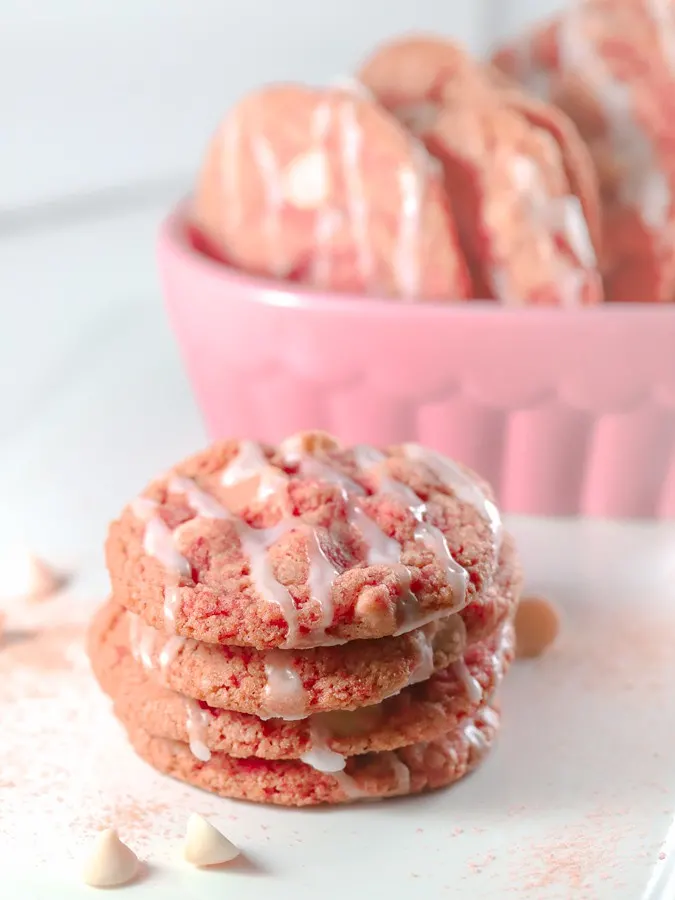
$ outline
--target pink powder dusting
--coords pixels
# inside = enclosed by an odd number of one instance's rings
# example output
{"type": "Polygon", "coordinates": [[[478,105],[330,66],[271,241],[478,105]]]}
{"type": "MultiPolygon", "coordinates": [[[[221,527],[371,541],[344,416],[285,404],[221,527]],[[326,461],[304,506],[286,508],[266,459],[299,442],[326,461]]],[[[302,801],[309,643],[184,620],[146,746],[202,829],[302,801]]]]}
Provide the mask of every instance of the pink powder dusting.
{"type": "Polygon", "coordinates": [[[583,611],[583,619],[566,628],[552,652],[563,653],[567,664],[580,672],[584,688],[596,691],[633,691],[638,681],[641,690],[662,691],[671,688],[667,675],[672,654],[672,635],[675,631],[675,619],[672,614],[657,613],[647,616],[641,615],[639,607],[632,610],[618,607],[610,617],[600,615],[598,609],[591,606],[583,611]]]}
{"type": "Polygon", "coordinates": [[[509,872],[509,885],[505,892],[536,897],[545,888],[559,888],[565,898],[573,896],[577,900],[597,900],[597,881],[610,884],[618,890],[622,885],[620,878],[622,864],[631,861],[624,858],[620,849],[622,843],[632,838],[632,843],[640,842],[634,853],[635,861],[652,856],[645,844],[647,834],[637,833],[631,808],[600,808],[590,811],[579,824],[552,831],[540,841],[532,841],[515,853],[509,872]]]}
{"type": "Polygon", "coordinates": [[[495,861],[497,857],[494,853],[487,853],[482,856],[469,861],[468,866],[470,870],[473,874],[478,874],[488,867],[491,863],[495,861]]]}
{"type": "MultiPolygon", "coordinates": [[[[84,645],[85,633],[85,626],[68,624],[56,627],[34,630],[19,631],[5,630],[0,651],[0,676],[7,674],[18,667],[30,669],[34,675],[35,696],[43,696],[49,679],[45,677],[50,672],[67,670],[73,667],[69,653],[74,644],[84,645]]],[[[22,687],[23,691],[31,695],[29,687],[24,681],[22,687]]],[[[4,682],[5,678],[0,678],[0,682],[4,682]]]]}

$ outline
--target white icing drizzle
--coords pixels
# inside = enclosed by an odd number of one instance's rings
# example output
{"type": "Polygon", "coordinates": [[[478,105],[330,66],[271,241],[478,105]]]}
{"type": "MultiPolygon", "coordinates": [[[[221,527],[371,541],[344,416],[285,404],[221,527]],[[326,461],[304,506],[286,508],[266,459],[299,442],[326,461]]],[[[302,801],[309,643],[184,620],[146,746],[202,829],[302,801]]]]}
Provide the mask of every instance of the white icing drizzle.
{"type": "Polygon", "coordinates": [[[358,466],[367,470],[372,468],[385,461],[387,458],[383,452],[372,446],[367,444],[360,444],[355,446],[353,451],[355,460],[358,466]]]}
{"type": "Polygon", "coordinates": [[[426,176],[426,150],[415,140],[412,144],[413,161],[411,165],[401,168],[397,174],[401,196],[401,212],[395,261],[398,288],[405,299],[413,300],[418,298],[420,287],[420,220],[422,207],[424,183],[426,176]],[[420,164],[424,153],[424,167],[420,164]]]}
{"type": "MultiPolygon", "coordinates": [[[[312,280],[315,285],[322,287],[328,286],[331,274],[330,263],[330,257],[327,251],[328,244],[335,231],[337,221],[335,212],[330,203],[325,202],[319,204],[315,212],[314,225],[314,252],[312,262],[312,280]]],[[[317,153],[326,155],[326,145],[333,117],[331,104],[327,99],[318,104],[313,113],[312,126],[312,141],[317,153]]]]}
{"type": "MultiPolygon", "coordinates": [[[[390,565],[397,564],[400,559],[401,551],[401,545],[394,539],[386,535],[377,524],[359,505],[357,500],[352,497],[348,507],[348,522],[359,531],[367,547],[367,556],[366,560],[369,565],[390,565]]],[[[406,570],[409,586],[410,578],[410,573],[406,570]]]]}
{"type": "Polygon", "coordinates": [[[497,552],[499,549],[503,534],[503,526],[501,516],[495,503],[489,499],[478,483],[460,466],[452,460],[435,451],[429,450],[416,443],[409,443],[404,445],[404,453],[408,459],[419,461],[425,464],[441,482],[453,492],[458,499],[469,504],[483,517],[487,520],[490,526],[497,552]]]}
{"type": "MultiPolygon", "coordinates": [[[[297,611],[292,594],[274,577],[267,551],[282,535],[293,529],[308,529],[310,561],[308,583],[311,597],[321,610],[320,623],[303,642],[306,646],[308,640],[323,645],[329,643],[326,631],[331,626],[333,615],[332,588],[339,570],[325,555],[318,531],[290,515],[269,529],[253,529],[220,504],[214,496],[200,489],[191,479],[174,475],[168,486],[171,492],[183,494],[190,507],[201,517],[229,520],[236,529],[243,554],[248,558],[251,580],[260,594],[278,606],[286,620],[288,631],[283,648],[299,646],[297,611]]],[[[360,532],[367,547],[367,560],[370,565],[384,564],[400,567],[402,625],[396,633],[401,634],[457,611],[465,605],[468,573],[454,560],[441,530],[425,520],[426,505],[409,487],[390,478],[380,477],[381,489],[403,500],[417,521],[414,537],[432,550],[444,568],[449,582],[458,600],[452,610],[445,609],[423,614],[410,587],[411,573],[400,561],[401,545],[385,534],[362,506],[363,488],[336,468],[312,456],[299,454],[296,458],[302,473],[339,484],[344,499],[348,520],[360,532]]],[[[190,523],[182,525],[172,533],[156,513],[156,503],[140,497],[134,505],[134,511],[146,521],[145,548],[164,563],[170,575],[177,576],[191,571],[188,561],[178,553],[175,547],[176,534],[190,523]]],[[[247,440],[240,445],[238,454],[221,475],[221,484],[231,486],[269,470],[273,472],[271,494],[287,483],[287,477],[270,466],[260,445],[247,440]]],[[[168,627],[175,631],[176,614],[181,605],[178,584],[169,584],[165,591],[164,615],[168,627]]],[[[374,448],[362,445],[355,450],[360,465],[371,469],[387,458],[374,448]]],[[[492,511],[485,506],[489,518],[492,511]]]]}
{"type": "Polygon", "coordinates": [[[562,233],[571,249],[583,268],[590,269],[597,265],[597,260],[580,199],[572,194],[567,196],[554,198],[550,201],[550,219],[555,231],[562,233]]]}
{"type": "MultiPolygon", "coordinates": [[[[361,533],[368,547],[367,561],[372,565],[382,563],[397,563],[400,557],[401,547],[396,541],[388,537],[360,506],[359,499],[366,491],[342,472],[312,456],[289,452],[288,459],[298,463],[299,470],[308,477],[314,477],[337,484],[340,488],[346,505],[348,519],[361,533]]],[[[333,617],[332,588],[335,578],[340,572],[325,556],[317,530],[309,528],[309,551],[310,555],[309,586],[311,597],[321,609],[321,619],[319,624],[303,643],[308,640],[326,644],[326,629],[330,627],[333,617]]],[[[249,477],[267,464],[267,460],[249,446],[246,450],[246,467],[237,469],[249,477]]],[[[299,644],[296,624],[293,635],[290,631],[284,646],[290,646],[299,644]]],[[[228,480],[228,484],[235,484],[237,468],[234,477],[228,480]]],[[[403,574],[404,579],[411,580],[406,569],[403,574]]],[[[222,475],[223,480],[229,470],[229,466],[222,475]]],[[[244,545],[244,538],[240,533],[240,539],[244,545]]],[[[289,527],[281,522],[281,528],[289,527]]],[[[252,570],[255,561],[252,554],[252,570]]]]}
{"type": "Polygon", "coordinates": [[[171,493],[184,494],[188,504],[197,515],[205,518],[231,520],[235,519],[231,513],[226,509],[211,495],[203,491],[191,479],[177,476],[170,480],[168,488],[171,493]]]}
{"type": "MultiPolygon", "coordinates": [[[[532,158],[517,154],[512,159],[513,184],[518,188],[520,201],[529,214],[531,220],[539,231],[543,230],[547,234],[552,258],[558,271],[555,280],[560,283],[562,299],[566,305],[575,306],[580,303],[584,279],[584,268],[595,267],[596,261],[584,214],[579,199],[570,195],[551,196],[544,186],[537,162],[532,158]],[[562,236],[576,257],[575,262],[555,251],[554,247],[556,234],[562,236]]],[[[549,151],[560,159],[560,152],[553,139],[549,137],[549,151]]],[[[502,299],[509,301],[508,293],[502,299]]],[[[542,141],[547,136],[542,132],[542,141]]],[[[507,281],[504,275],[503,284],[507,281]]]]}
{"type": "Polygon", "coordinates": [[[373,263],[368,224],[368,209],[361,167],[361,154],[363,142],[363,132],[358,123],[354,101],[347,99],[340,107],[339,113],[340,131],[341,160],[347,192],[347,201],[350,223],[356,248],[360,276],[367,289],[371,286],[373,263]]]}
{"type": "Polygon", "coordinates": [[[146,554],[158,560],[167,570],[176,574],[188,577],[192,574],[189,562],[175,549],[173,535],[171,530],[156,512],[157,504],[143,497],[139,497],[130,505],[134,514],[145,523],[145,528],[143,542],[143,548],[146,554]]]}
{"type": "Polygon", "coordinates": [[[264,689],[263,708],[260,715],[260,719],[275,718],[281,718],[291,721],[307,717],[307,696],[301,678],[293,667],[291,657],[279,649],[266,652],[265,661],[266,684],[264,689]]]}
{"type": "Polygon", "coordinates": [[[490,706],[484,706],[476,713],[476,720],[481,721],[488,726],[496,729],[499,725],[499,717],[495,711],[490,706]]]}
{"type": "Polygon", "coordinates": [[[147,671],[154,667],[153,655],[155,647],[155,638],[157,633],[143,622],[137,614],[128,612],[129,643],[131,652],[134,659],[142,665],[147,671]]]}
{"type": "Polygon", "coordinates": [[[284,278],[288,273],[288,263],[284,258],[282,250],[281,217],[281,212],[283,205],[283,193],[281,175],[278,162],[271,143],[264,135],[258,133],[253,135],[251,143],[253,156],[255,160],[262,178],[266,201],[266,207],[264,222],[270,259],[272,259],[272,273],[278,278],[284,278]]]}
{"type": "Polygon", "coordinates": [[[168,632],[173,633],[176,629],[176,618],[180,608],[180,591],[177,582],[181,577],[190,578],[192,570],[189,561],[179,553],[175,546],[175,535],[157,513],[157,503],[145,497],[137,497],[131,505],[132,512],[145,524],[143,540],[143,549],[146,554],[158,560],[167,571],[170,583],[165,585],[163,610],[165,627],[168,632]]]}
{"type": "Polygon", "coordinates": [[[222,471],[220,481],[225,486],[232,486],[253,477],[260,476],[269,464],[267,458],[259,443],[249,440],[244,440],[239,443],[237,454],[222,471]]]}
{"type": "Polygon", "coordinates": [[[414,632],[414,638],[417,644],[418,650],[418,660],[408,682],[409,686],[428,680],[433,675],[434,669],[434,650],[432,637],[422,629],[414,632]]]}
{"type": "Polygon", "coordinates": [[[443,532],[436,526],[426,521],[425,516],[427,509],[426,505],[416,493],[406,485],[382,474],[379,480],[380,490],[401,500],[418,522],[414,532],[414,538],[432,551],[443,568],[454,595],[458,599],[454,607],[431,615],[437,617],[460,611],[466,604],[466,591],[468,583],[468,573],[452,556],[443,532]]]}
{"type": "Polygon", "coordinates": [[[410,789],[410,770],[396,754],[392,752],[390,759],[391,764],[396,780],[395,788],[393,793],[398,794],[407,794],[410,789]]]}
{"type": "Polygon", "coordinates": [[[208,711],[201,707],[197,701],[191,698],[185,698],[186,710],[186,727],[190,750],[197,759],[203,762],[208,762],[211,757],[211,752],[206,744],[208,733],[208,726],[210,718],[208,711]]]}
{"type": "Polygon", "coordinates": [[[346,760],[344,756],[332,750],[328,746],[329,732],[313,718],[310,721],[310,736],[311,748],[299,757],[303,762],[318,771],[326,773],[334,773],[344,771],[346,760]]]}
{"type": "Polygon", "coordinates": [[[321,638],[332,624],[334,609],[332,598],[332,587],[336,577],[341,571],[326,556],[322,546],[318,529],[309,528],[309,574],[308,583],[311,599],[320,606],[321,614],[320,620],[313,630],[313,636],[321,638]]]}
{"type": "MultiPolygon", "coordinates": [[[[443,567],[448,581],[458,602],[452,609],[437,610],[424,615],[421,611],[417,599],[410,589],[410,573],[406,568],[408,583],[402,594],[403,624],[395,634],[399,635],[462,609],[467,603],[466,593],[468,582],[468,572],[456,562],[450,551],[445,537],[440,529],[425,520],[427,509],[426,505],[416,493],[406,485],[382,473],[380,468],[379,475],[379,488],[384,492],[402,501],[418,522],[413,537],[432,551],[443,567]]],[[[368,445],[358,445],[353,452],[358,465],[367,470],[377,470],[387,458],[382,452],[368,445]]]]}
{"type": "Polygon", "coordinates": [[[491,661],[495,674],[495,685],[494,692],[496,692],[503,678],[504,674],[505,657],[508,651],[512,649],[515,639],[513,622],[507,621],[502,627],[497,645],[492,655],[491,661]]]}
{"type": "Polygon", "coordinates": [[[470,701],[477,704],[481,702],[483,698],[483,691],[481,686],[477,679],[472,675],[463,657],[454,662],[451,667],[454,674],[462,684],[470,701]]]}
{"type": "Polygon", "coordinates": [[[299,472],[308,477],[313,477],[336,485],[340,488],[346,507],[348,520],[361,534],[367,546],[367,561],[369,565],[398,563],[400,559],[401,547],[397,541],[387,536],[362,508],[359,498],[365,495],[365,490],[348,476],[334,467],[310,455],[298,457],[299,472]]]}
{"type": "Polygon", "coordinates": [[[131,502],[130,507],[134,515],[143,522],[148,522],[156,513],[158,505],[155,501],[143,496],[138,496],[131,502]]]}
{"type": "Polygon", "coordinates": [[[675,11],[670,0],[648,0],[645,4],[646,10],[654,22],[656,33],[666,64],[671,72],[675,71],[675,11]]]}
{"type": "Polygon", "coordinates": [[[180,590],[177,585],[167,585],[164,590],[164,620],[166,631],[175,632],[176,628],[176,619],[181,605],[180,590]]]}
{"type": "Polygon", "coordinates": [[[165,674],[181,650],[186,644],[188,639],[178,635],[172,635],[164,644],[159,654],[158,661],[161,672],[165,674]]]}
{"type": "Polygon", "coordinates": [[[273,528],[258,531],[240,523],[238,527],[240,541],[243,551],[248,556],[251,577],[257,589],[268,601],[276,603],[280,609],[288,626],[287,633],[283,646],[292,647],[296,645],[298,638],[297,610],[293,598],[286,587],[276,580],[266,551],[283,534],[297,526],[297,522],[283,521],[273,528]]]}
{"type": "Polygon", "coordinates": [[[375,799],[367,792],[360,788],[354,778],[344,771],[331,772],[331,776],[335,779],[347,797],[354,800],[367,799],[375,799]]]}
{"type": "Polygon", "coordinates": [[[133,658],[149,671],[159,668],[160,673],[165,677],[169,668],[182,648],[188,644],[190,640],[179,635],[172,635],[163,641],[161,649],[157,655],[157,649],[161,633],[145,622],[135,613],[127,612],[129,644],[133,658]]]}
{"type": "Polygon", "coordinates": [[[457,766],[459,762],[458,755],[456,749],[449,741],[444,744],[444,749],[451,761],[453,766],[457,766]]]}
{"type": "Polygon", "coordinates": [[[170,485],[170,490],[184,494],[188,503],[197,514],[206,517],[230,520],[235,525],[243,553],[248,557],[251,579],[259,593],[269,601],[278,605],[287,623],[288,629],[285,646],[293,646],[297,639],[297,611],[292,597],[286,587],[278,582],[274,576],[266,550],[286,532],[299,526],[298,521],[293,519],[282,520],[279,524],[267,529],[254,529],[220,505],[214,497],[198,488],[194,482],[185,478],[174,478],[170,485]]]}
{"type": "Polygon", "coordinates": [[[476,725],[474,721],[471,721],[464,725],[463,730],[465,736],[469,742],[477,751],[482,752],[486,751],[488,748],[488,742],[485,736],[482,732],[476,725]]]}
{"type": "MultiPolygon", "coordinates": [[[[398,572],[401,585],[401,596],[400,605],[403,612],[403,623],[395,635],[401,635],[460,609],[466,604],[466,589],[468,574],[452,557],[445,538],[440,530],[423,519],[427,507],[414,492],[405,485],[390,478],[380,478],[380,489],[403,500],[418,521],[414,536],[435,552],[443,564],[450,584],[456,596],[463,598],[453,610],[444,609],[422,614],[419,607],[419,602],[411,590],[411,573],[405,566],[401,565],[398,572]]],[[[365,493],[362,487],[332,466],[311,456],[306,456],[299,459],[299,469],[305,474],[338,484],[342,489],[348,512],[348,519],[361,533],[368,546],[368,563],[372,565],[380,563],[396,565],[400,559],[402,545],[385,534],[360,506],[358,497],[365,493]]],[[[380,464],[386,457],[379,451],[367,445],[359,445],[355,450],[355,458],[361,467],[370,469],[380,464]]]]}
{"type": "MultiPolygon", "coordinates": [[[[561,69],[577,73],[591,88],[608,124],[608,137],[615,156],[622,164],[624,171],[620,187],[620,199],[624,205],[636,208],[647,228],[658,231],[666,225],[672,200],[671,187],[658,159],[655,147],[633,115],[634,104],[633,87],[630,82],[623,82],[616,77],[588,37],[583,4],[574,7],[561,17],[559,32],[559,52],[561,69]]],[[[652,3],[652,11],[658,19],[662,17],[656,5],[652,3]]],[[[662,36],[667,29],[657,28],[662,36]]]]}

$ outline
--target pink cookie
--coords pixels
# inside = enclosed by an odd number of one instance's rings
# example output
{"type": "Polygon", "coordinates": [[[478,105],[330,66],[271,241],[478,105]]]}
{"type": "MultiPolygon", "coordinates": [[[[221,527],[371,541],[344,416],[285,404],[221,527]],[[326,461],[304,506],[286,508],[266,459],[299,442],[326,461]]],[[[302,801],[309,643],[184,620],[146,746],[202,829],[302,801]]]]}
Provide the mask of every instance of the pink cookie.
{"type": "Polygon", "coordinates": [[[572,194],[580,200],[595,255],[600,257],[601,235],[599,190],[591,156],[572,122],[556,107],[518,89],[518,84],[494,66],[473,59],[457,44],[449,40],[427,35],[413,35],[382,44],[362,66],[359,78],[378,97],[383,105],[405,122],[412,118],[414,132],[436,119],[438,108],[446,97],[461,91],[475,98],[498,92],[498,101],[516,112],[534,127],[548,132],[558,145],[566,175],[572,194]]]}
{"type": "Polygon", "coordinates": [[[499,725],[499,714],[487,705],[477,713],[474,721],[467,721],[441,739],[419,743],[394,751],[370,753],[348,758],[344,771],[325,773],[297,760],[266,760],[253,757],[241,759],[219,752],[214,752],[206,762],[197,759],[186,744],[149,735],[138,727],[128,726],[129,738],[136,752],[150,764],[165,774],[225,797],[290,806],[301,806],[346,802],[412,794],[447,786],[460,779],[477,765],[492,745],[499,725]]]}
{"type": "Polygon", "coordinates": [[[568,123],[522,97],[491,69],[475,63],[453,43],[431,38],[409,38],[383,46],[363,67],[359,77],[384,105],[416,134],[443,166],[447,193],[457,222],[460,239],[473,276],[475,296],[499,299],[508,304],[580,305],[597,303],[603,298],[596,260],[597,224],[597,193],[589,161],[568,123]],[[585,211],[591,211],[592,239],[585,211]]]}
{"type": "Polygon", "coordinates": [[[467,647],[471,648],[477,643],[496,640],[504,625],[514,617],[520,590],[520,578],[515,580],[508,565],[502,565],[492,589],[500,595],[494,606],[503,613],[491,632],[485,633],[483,620],[476,618],[476,633],[468,632],[461,615],[450,616],[399,636],[351,642],[343,645],[288,651],[281,650],[261,651],[246,647],[224,646],[166,634],[146,624],[112,600],[95,615],[89,634],[89,653],[94,667],[107,690],[110,678],[132,658],[142,664],[155,681],[212,706],[265,717],[297,718],[314,713],[357,708],[375,704],[459,660],[467,647]]]}
{"type": "Polygon", "coordinates": [[[224,646],[167,635],[148,626],[114,602],[108,602],[95,617],[90,632],[90,655],[98,672],[118,668],[129,656],[138,660],[155,679],[181,694],[195,698],[210,705],[261,716],[297,718],[316,712],[354,708],[379,702],[406,687],[425,669],[442,668],[461,657],[465,647],[465,630],[459,617],[455,616],[401,636],[335,646],[293,651],[261,651],[246,647],[224,646]]]}
{"type": "Polygon", "coordinates": [[[274,85],[251,93],[238,103],[223,122],[211,144],[196,188],[191,218],[211,253],[249,272],[296,281],[321,288],[405,299],[463,300],[468,294],[468,278],[445,202],[442,185],[425,152],[384,110],[366,96],[338,89],[317,90],[297,85],[274,85]]]}
{"type": "Polygon", "coordinates": [[[671,65],[675,48],[675,17],[673,7],[643,0],[589,0],[571,7],[553,21],[544,24],[495,55],[495,64],[530,90],[558,105],[574,122],[588,146],[598,174],[603,204],[605,294],[610,301],[657,302],[675,299],[675,168],[672,150],[675,133],[675,74],[671,65]]]}
{"type": "MultiPolygon", "coordinates": [[[[341,710],[317,714],[298,720],[271,719],[263,720],[254,715],[213,707],[165,687],[151,673],[116,641],[114,629],[103,629],[89,641],[92,666],[102,688],[113,698],[118,718],[154,736],[187,742],[200,757],[208,757],[210,751],[221,751],[236,757],[255,756],[268,759],[303,758],[314,766],[334,765],[333,754],[347,756],[389,749],[442,737],[467,717],[473,716],[482,702],[493,694],[513,659],[513,625],[508,621],[490,641],[474,645],[458,661],[434,673],[435,663],[444,661],[444,652],[433,650],[433,645],[425,644],[426,656],[421,653],[408,679],[413,685],[377,704],[350,711],[341,710]]],[[[387,684],[391,660],[383,650],[380,684],[387,684]]],[[[344,695],[345,672],[336,669],[335,695],[344,695]]],[[[362,658],[363,681],[367,684],[374,679],[366,658],[362,658]]],[[[402,639],[383,639],[381,644],[402,639]]],[[[403,666],[409,664],[403,655],[403,666]]]]}
{"type": "MultiPolygon", "coordinates": [[[[106,551],[115,598],[156,628],[203,641],[261,648],[296,648],[397,635],[464,609],[493,625],[490,608],[484,609],[498,568],[503,535],[501,521],[488,487],[471,472],[437,454],[412,445],[383,452],[368,447],[342,448],[330,437],[325,446],[307,446],[301,436],[273,449],[249,442],[224,441],[183,462],[165,477],[156,481],[111,524],[106,551]]],[[[507,541],[505,551],[512,560],[508,585],[519,581],[518,563],[507,541]]]]}

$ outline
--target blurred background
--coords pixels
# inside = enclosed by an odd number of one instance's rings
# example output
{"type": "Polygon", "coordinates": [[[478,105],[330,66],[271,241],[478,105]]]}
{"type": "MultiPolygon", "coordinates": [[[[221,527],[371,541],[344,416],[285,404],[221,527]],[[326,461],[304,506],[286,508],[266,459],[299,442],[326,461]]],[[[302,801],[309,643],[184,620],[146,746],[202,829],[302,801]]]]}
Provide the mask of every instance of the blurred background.
{"type": "Polygon", "coordinates": [[[155,270],[154,243],[158,220],[189,185],[210,133],[228,105],[251,86],[269,80],[298,79],[320,83],[351,70],[378,40],[408,30],[432,30],[457,37],[479,54],[499,38],[560,6],[550,0],[415,0],[343,0],[330,4],[305,0],[248,0],[244,2],[169,0],[56,0],[38,6],[18,0],[0,0],[0,325],[0,489],[4,510],[0,531],[58,551],[62,546],[99,545],[104,522],[151,474],[203,441],[202,429],[163,317],[155,270]]]}

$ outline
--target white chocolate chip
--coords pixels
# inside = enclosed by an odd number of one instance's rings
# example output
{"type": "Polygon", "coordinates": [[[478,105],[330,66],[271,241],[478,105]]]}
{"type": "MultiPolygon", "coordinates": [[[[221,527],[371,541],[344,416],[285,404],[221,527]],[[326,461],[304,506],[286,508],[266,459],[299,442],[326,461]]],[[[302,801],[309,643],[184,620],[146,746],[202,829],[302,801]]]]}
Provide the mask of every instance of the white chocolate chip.
{"type": "Polygon", "coordinates": [[[208,821],[198,814],[192,813],[188,820],[184,850],[184,859],[195,866],[212,866],[228,862],[236,858],[241,852],[225,836],[208,821]]]}
{"type": "Polygon", "coordinates": [[[132,880],[139,871],[139,860],[130,848],[120,841],[118,834],[114,829],[106,829],[98,834],[95,840],[93,850],[84,867],[83,874],[83,881],[90,886],[97,887],[112,887],[124,884],[132,880]]]}
{"type": "Polygon", "coordinates": [[[299,209],[315,209],[325,202],[328,194],[329,180],[328,166],[326,156],[323,152],[315,151],[310,151],[295,158],[287,168],[284,175],[283,195],[290,204],[299,209]]]}
{"type": "Polygon", "coordinates": [[[289,460],[294,460],[305,454],[313,455],[325,451],[339,450],[341,446],[338,440],[328,433],[319,430],[300,432],[285,439],[279,446],[282,455],[289,460]]]}
{"type": "Polygon", "coordinates": [[[51,567],[49,564],[30,553],[26,547],[18,545],[9,547],[0,552],[0,598],[9,600],[38,601],[49,599],[63,587],[66,582],[65,576],[51,567]]]}

